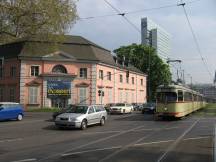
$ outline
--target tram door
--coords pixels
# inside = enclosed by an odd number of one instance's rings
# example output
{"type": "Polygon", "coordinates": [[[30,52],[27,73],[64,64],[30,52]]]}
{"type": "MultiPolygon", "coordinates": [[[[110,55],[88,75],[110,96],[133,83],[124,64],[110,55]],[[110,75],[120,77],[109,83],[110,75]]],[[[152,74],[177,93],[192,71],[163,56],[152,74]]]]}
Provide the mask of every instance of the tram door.
{"type": "Polygon", "coordinates": [[[61,108],[59,109],[67,107],[68,103],[68,99],[66,98],[55,98],[54,100],[54,98],[51,100],[52,104],[51,102],[52,107],[61,108]]]}

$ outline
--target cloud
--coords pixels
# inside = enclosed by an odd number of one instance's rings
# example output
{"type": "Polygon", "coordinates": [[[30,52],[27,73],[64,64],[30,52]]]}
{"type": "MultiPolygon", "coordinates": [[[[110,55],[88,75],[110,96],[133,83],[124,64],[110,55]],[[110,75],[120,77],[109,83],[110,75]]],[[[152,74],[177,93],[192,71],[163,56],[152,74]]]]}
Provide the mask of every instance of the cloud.
{"type": "MultiPolygon", "coordinates": [[[[172,58],[181,58],[183,61],[183,66],[186,72],[191,74],[196,82],[212,82],[212,79],[209,77],[207,72],[201,61],[197,60],[200,56],[197,50],[189,27],[182,8],[180,7],[171,7],[173,8],[168,8],[146,12],[137,13],[137,14],[126,15],[131,22],[140,28],[141,18],[144,17],[148,17],[168,31],[172,36],[172,58]],[[191,58],[197,58],[194,60],[187,60],[191,58]]],[[[70,34],[80,35],[110,50],[114,50],[122,45],[127,45],[133,43],[140,43],[141,39],[141,35],[120,16],[113,16],[111,17],[106,17],[86,20],[84,21],[78,21],[71,31],[70,34]]],[[[215,10],[216,4],[214,0],[201,0],[196,3],[186,5],[186,9],[188,13],[189,17],[204,57],[211,72],[213,73],[216,68],[215,62],[216,58],[215,54],[216,31],[215,10]]],[[[97,16],[116,13],[113,9],[102,0],[82,0],[77,3],[79,16],[82,17],[97,16]]],[[[122,11],[130,11],[148,8],[152,8],[169,4],[174,4],[178,1],[166,0],[168,1],[160,0],[148,0],[142,1],[120,0],[108,0],[115,7],[122,11]]],[[[188,0],[184,2],[191,1],[188,0]]]]}

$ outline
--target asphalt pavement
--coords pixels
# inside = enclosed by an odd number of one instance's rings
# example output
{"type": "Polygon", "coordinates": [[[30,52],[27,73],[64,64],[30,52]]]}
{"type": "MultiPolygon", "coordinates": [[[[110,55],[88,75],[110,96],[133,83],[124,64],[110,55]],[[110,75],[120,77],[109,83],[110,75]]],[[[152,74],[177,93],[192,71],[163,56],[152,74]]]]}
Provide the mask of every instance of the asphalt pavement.
{"type": "Polygon", "coordinates": [[[141,114],[139,111],[134,113],[125,115],[109,115],[109,118],[104,127],[99,125],[87,127],[87,130],[69,129],[60,130],[55,127],[51,117],[51,113],[26,113],[24,120],[19,122],[15,121],[0,122],[0,162],[86,162],[211,162],[215,161],[215,139],[215,128],[216,118],[203,115],[200,116],[195,113],[180,120],[164,120],[154,121],[153,115],[149,114],[141,114]]]}

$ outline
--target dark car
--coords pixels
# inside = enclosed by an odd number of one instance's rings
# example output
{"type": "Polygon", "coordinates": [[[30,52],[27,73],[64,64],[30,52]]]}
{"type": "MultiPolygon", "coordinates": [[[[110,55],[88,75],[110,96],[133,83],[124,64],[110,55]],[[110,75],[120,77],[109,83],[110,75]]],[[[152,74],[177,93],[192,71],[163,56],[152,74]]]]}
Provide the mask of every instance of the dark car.
{"type": "Polygon", "coordinates": [[[144,104],[143,105],[142,111],[143,115],[145,113],[154,113],[156,109],[156,103],[152,102],[144,104]]]}
{"type": "Polygon", "coordinates": [[[70,111],[72,108],[73,107],[76,105],[69,104],[66,108],[63,108],[59,109],[59,111],[53,113],[52,116],[53,120],[55,120],[58,115],[65,113],[68,111],[70,111]]]}
{"type": "Polygon", "coordinates": [[[105,105],[104,108],[106,109],[107,113],[110,113],[110,107],[114,106],[116,104],[112,103],[109,103],[105,105]]]}
{"type": "Polygon", "coordinates": [[[136,103],[132,103],[133,109],[133,111],[138,111],[139,109],[139,105],[136,103]]]}

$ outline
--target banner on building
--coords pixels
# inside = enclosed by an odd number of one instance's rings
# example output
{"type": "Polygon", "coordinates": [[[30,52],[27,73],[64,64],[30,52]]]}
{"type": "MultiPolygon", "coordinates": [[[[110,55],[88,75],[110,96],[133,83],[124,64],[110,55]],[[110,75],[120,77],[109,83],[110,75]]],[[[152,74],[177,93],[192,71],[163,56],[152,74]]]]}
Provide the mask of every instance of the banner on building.
{"type": "Polygon", "coordinates": [[[48,98],[59,97],[70,97],[71,95],[71,82],[67,81],[47,81],[47,96],[48,98]]]}

